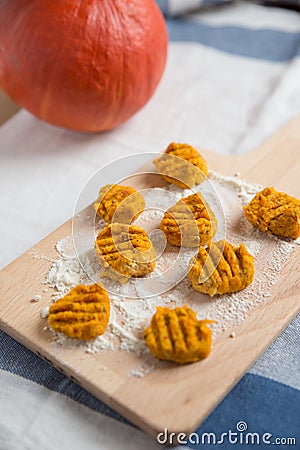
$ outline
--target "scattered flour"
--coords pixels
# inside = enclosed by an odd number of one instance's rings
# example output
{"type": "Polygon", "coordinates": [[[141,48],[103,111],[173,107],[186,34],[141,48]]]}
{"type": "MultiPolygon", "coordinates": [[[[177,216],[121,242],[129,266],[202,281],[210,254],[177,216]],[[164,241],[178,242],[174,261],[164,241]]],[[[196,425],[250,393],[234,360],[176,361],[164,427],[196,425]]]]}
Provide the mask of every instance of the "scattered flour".
{"type": "Polygon", "coordinates": [[[209,171],[208,175],[209,179],[217,181],[221,184],[226,186],[231,187],[236,191],[243,204],[247,204],[259,190],[263,189],[263,186],[256,184],[251,184],[239,178],[239,172],[233,177],[229,176],[225,176],[213,171],[209,171]]]}
{"type": "MultiPolygon", "coordinates": [[[[209,172],[209,179],[196,188],[208,202],[218,219],[218,231],[214,240],[225,239],[234,244],[244,243],[255,259],[255,277],[253,283],[247,288],[237,293],[214,298],[196,292],[192,289],[186,276],[188,264],[197,249],[180,249],[167,245],[164,235],[159,230],[159,224],[165,210],[181,198],[191,194],[196,190],[181,189],[171,185],[167,188],[156,188],[141,190],[146,202],[146,209],[134,223],[143,227],[150,235],[157,252],[157,265],[155,271],[144,278],[132,279],[123,285],[113,281],[99,278],[99,264],[93,248],[95,233],[105,225],[101,221],[91,224],[87,218],[81,218],[73,238],[67,237],[56,244],[58,259],[53,261],[44,283],[53,289],[53,302],[61,297],[73,287],[81,283],[88,284],[101,281],[109,293],[111,302],[111,311],[110,322],[104,335],[88,343],[77,342],[53,331],[57,343],[73,348],[77,346],[89,353],[95,353],[101,350],[115,350],[134,351],[137,355],[140,365],[129,374],[140,377],[167,363],[155,360],[150,354],[143,340],[143,330],[149,323],[157,305],[173,307],[185,304],[195,310],[199,319],[209,318],[217,322],[212,326],[214,337],[240,324],[247,316],[251,310],[271,296],[271,289],[275,285],[279,271],[295,247],[293,242],[262,233],[251,225],[244,216],[242,206],[251,200],[261,186],[247,183],[236,176],[231,178],[214,172],[209,172]]],[[[49,313],[45,307],[41,314],[45,319],[49,313]]],[[[235,333],[231,332],[230,337],[234,337],[235,333]]]]}
{"type": "Polygon", "coordinates": [[[48,317],[49,313],[49,307],[44,307],[41,311],[40,316],[41,314],[41,318],[46,319],[48,317]]]}
{"type": "Polygon", "coordinates": [[[57,251],[62,257],[67,258],[71,253],[71,256],[74,252],[74,242],[72,237],[69,236],[64,238],[63,239],[56,243],[55,247],[57,251]]]}

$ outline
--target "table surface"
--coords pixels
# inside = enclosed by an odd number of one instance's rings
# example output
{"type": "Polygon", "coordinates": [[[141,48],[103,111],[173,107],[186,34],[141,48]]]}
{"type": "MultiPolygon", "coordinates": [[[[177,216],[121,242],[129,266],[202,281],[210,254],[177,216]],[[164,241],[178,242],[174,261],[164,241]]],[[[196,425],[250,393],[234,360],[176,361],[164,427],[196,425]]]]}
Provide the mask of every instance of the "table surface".
{"type": "MultiPolygon", "coordinates": [[[[293,12],[242,3],[204,12],[199,12],[176,19],[168,19],[170,42],[168,64],[162,81],[157,91],[145,108],[124,125],[109,133],[86,135],[47,125],[22,109],[0,126],[1,207],[0,228],[3,237],[0,258],[0,266],[4,266],[48,234],[72,215],[77,196],[87,179],[99,168],[119,157],[134,153],[161,152],[170,141],[186,141],[196,146],[214,150],[224,154],[244,153],[256,147],[270,135],[300,111],[299,15],[293,12]]],[[[11,449],[109,449],[152,449],[160,447],[155,441],[123,420],[119,415],[0,331],[0,448],[11,449]]],[[[297,317],[271,346],[198,430],[198,434],[212,431],[218,436],[230,429],[235,430],[238,422],[245,422],[251,432],[272,434],[272,438],[300,436],[298,424],[300,398],[299,355],[300,331],[297,317]]],[[[0,118],[7,118],[17,108],[6,99],[0,118]]],[[[124,167],[124,177],[132,171],[132,167],[124,167]]],[[[233,448],[244,448],[243,444],[236,444],[233,448]]],[[[1,93],[0,99],[2,106],[4,97],[1,93]]]]}

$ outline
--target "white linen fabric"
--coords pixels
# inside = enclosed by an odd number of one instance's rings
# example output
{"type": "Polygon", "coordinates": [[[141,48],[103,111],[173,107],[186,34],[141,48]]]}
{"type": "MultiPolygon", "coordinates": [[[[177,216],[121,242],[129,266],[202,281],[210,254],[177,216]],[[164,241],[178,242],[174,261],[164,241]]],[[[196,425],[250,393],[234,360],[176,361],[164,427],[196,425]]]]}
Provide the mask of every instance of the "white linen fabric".
{"type": "MultiPolygon", "coordinates": [[[[84,184],[96,170],[118,158],[135,153],[162,152],[170,141],[182,141],[226,154],[249,152],[300,111],[300,77],[299,40],[300,23],[298,14],[254,5],[239,4],[207,13],[190,14],[183,23],[169,21],[170,43],[167,68],[155,95],[143,109],[125,124],[110,132],[90,135],[65,130],[46,124],[22,109],[0,128],[0,229],[2,238],[0,266],[4,266],[71,217],[77,197],[84,184]],[[237,46],[232,31],[253,43],[263,35],[273,39],[274,46],[262,50],[261,45],[249,49],[248,41],[237,46]],[[195,34],[191,37],[178,29],[183,26],[195,34]]],[[[71,449],[156,449],[158,444],[134,428],[103,415],[31,380],[20,377],[12,362],[19,354],[13,354],[10,361],[2,361],[0,375],[0,450],[71,449]]],[[[295,393],[299,394],[299,317],[284,331],[249,372],[273,380],[295,389],[295,393]]],[[[134,168],[124,165],[122,175],[129,175],[134,168]]],[[[9,345],[2,333],[0,344],[9,345]]]]}

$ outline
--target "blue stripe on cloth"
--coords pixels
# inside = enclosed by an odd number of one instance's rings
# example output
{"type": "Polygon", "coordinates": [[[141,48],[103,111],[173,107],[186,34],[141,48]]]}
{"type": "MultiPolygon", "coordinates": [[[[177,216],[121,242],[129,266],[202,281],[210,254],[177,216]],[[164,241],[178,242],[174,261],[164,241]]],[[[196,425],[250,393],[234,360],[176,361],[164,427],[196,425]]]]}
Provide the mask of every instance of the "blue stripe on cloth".
{"type": "Polygon", "coordinates": [[[252,29],[235,26],[214,26],[191,21],[175,19],[167,19],[169,37],[171,41],[197,42],[210,47],[229,53],[246,57],[275,62],[281,62],[288,61],[300,55],[300,34],[281,31],[262,29],[252,29]]]}
{"type": "Polygon", "coordinates": [[[159,6],[163,13],[167,16],[176,16],[181,15],[195,11],[200,10],[198,9],[205,8],[215,6],[221,4],[228,3],[232,0],[190,0],[187,2],[184,0],[177,0],[176,2],[168,0],[156,0],[159,6]]]}
{"type": "Polygon", "coordinates": [[[163,13],[166,14],[168,13],[168,2],[169,4],[168,0],[156,0],[156,1],[158,4],[163,13]]]}
{"type": "Polygon", "coordinates": [[[0,369],[10,372],[44,386],[50,390],[54,391],[67,396],[72,399],[96,411],[123,422],[130,423],[117,413],[70,379],[57,370],[52,366],[6,334],[0,330],[0,369]]]}
{"type": "MultiPolygon", "coordinates": [[[[274,442],[275,438],[286,437],[292,437],[296,438],[296,445],[274,445],[275,448],[300,448],[300,429],[299,425],[300,409],[300,391],[280,383],[258,375],[246,374],[235,387],[219,405],[197,431],[197,434],[201,435],[206,432],[213,432],[219,437],[224,433],[231,429],[233,432],[237,432],[236,424],[242,421],[246,423],[248,427],[246,433],[259,433],[260,437],[265,433],[269,433],[273,435],[269,438],[270,442],[274,442]]],[[[242,443],[230,444],[227,439],[223,444],[207,445],[207,440],[205,445],[193,445],[189,443],[188,447],[199,449],[208,449],[213,448],[241,450],[248,448],[255,449],[269,448],[273,445],[259,444],[240,444],[242,443]]]]}

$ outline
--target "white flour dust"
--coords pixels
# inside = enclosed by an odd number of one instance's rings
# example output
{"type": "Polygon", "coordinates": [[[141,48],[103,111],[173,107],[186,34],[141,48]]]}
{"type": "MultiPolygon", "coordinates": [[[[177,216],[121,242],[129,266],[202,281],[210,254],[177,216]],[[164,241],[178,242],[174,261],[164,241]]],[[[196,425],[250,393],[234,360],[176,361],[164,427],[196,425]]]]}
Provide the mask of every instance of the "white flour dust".
{"type": "Polygon", "coordinates": [[[157,306],[177,307],[185,304],[195,310],[199,319],[207,318],[217,321],[212,326],[214,338],[227,330],[228,336],[234,337],[232,330],[245,319],[251,310],[271,296],[271,291],[277,280],[277,275],[295,247],[295,243],[262,233],[251,225],[244,216],[242,206],[249,202],[262,187],[244,181],[237,177],[226,177],[214,172],[209,172],[209,179],[194,190],[183,190],[172,185],[167,188],[150,188],[141,191],[146,201],[146,210],[135,220],[135,225],[142,226],[149,234],[157,252],[157,266],[153,273],[143,278],[131,279],[126,284],[122,285],[108,279],[99,279],[100,267],[93,248],[94,237],[104,224],[98,221],[94,226],[89,216],[83,219],[78,216],[82,223],[81,230],[73,238],[67,237],[56,244],[58,259],[53,262],[44,282],[53,290],[52,300],[56,300],[80,283],[89,284],[100,281],[109,293],[111,304],[110,321],[105,334],[88,343],[79,343],[60,334],[54,333],[56,339],[60,344],[71,347],[78,346],[90,353],[97,353],[100,349],[113,350],[135,351],[140,361],[140,366],[130,375],[142,376],[165,363],[157,361],[150,355],[143,338],[143,330],[148,325],[157,306]],[[210,205],[218,220],[218,229],[214,241],[225,238],[235,246],[243,242],[249,251],[255,258],[255,275],[253,283],[242,291],[232,294],[211,298],[192,289],[186,276],[188,264],[196,249],[177,248],[166,245],[165,238],[158,228],[165,211],[179,199],[192,194],[195,190],[200,192],[210,205]]]}

